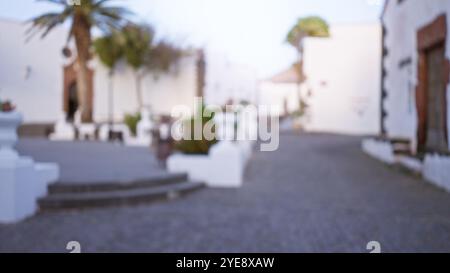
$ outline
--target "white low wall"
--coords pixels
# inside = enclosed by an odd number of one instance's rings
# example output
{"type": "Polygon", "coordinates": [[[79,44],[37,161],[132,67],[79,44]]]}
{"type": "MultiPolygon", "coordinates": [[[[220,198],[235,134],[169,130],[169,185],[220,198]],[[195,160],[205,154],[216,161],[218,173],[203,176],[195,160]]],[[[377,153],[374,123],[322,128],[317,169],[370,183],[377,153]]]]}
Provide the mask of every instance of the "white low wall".
{"type": "Polygon", "coordinates": [[[238,142],[222,141],[212,147],[208,155],[193,155],[177,154],[170,156],[167,162],[168,171],[177,173],[185,171],[188,175],[190,180],[194,180],[203,182],[212,187],[236,188],[241,186],[243,182],[243,176],[246,165],[250,157],[252,148],[252,142],[238,142]]]}
{"type": "Polygon", "coordinates": [[[388,164],[392,164],[396,163],[396,161],[392,146],[389,142],[381,141],[373,139],[364,139],[362,142],[362,148],[364,152],[377,159],[388,164]]]}
{"type": "Polygon", "coordinates": [[[36,197],[36,185],[33,180],[34,173],[33,162],[30,158],[22,158],[14,160],[10,160],[5,157],[0,160],[0,175],[1,179],[0,188],[0,223],[13,223],[21,220],[34,214],[37,210],[36,197]]]}
{"type": "Polygon", "coordinates": [[[38,198],[46,196],[48,192],[48,186],[51,184],[55,183],[58,179],[60,175],[60,172],[59,165],[55,163],[35,163],[34,165],[35,173],[38,179],[37,178],[36,189],[36,195],[38,198]]]}
{"type": "Polygon", "coordinates": [[[402,156],[397,156],[394,154],[392,146],[389,142],[372,139],[365,139],[362,143],[362,148],[364,152],[377,159],[390,165],[397,164],[407,168],[415,173],[422,174],[423,178],[437,186],[442,188],[450,192],[450,156],[447,156],[435,154],[427,154],[423,163],[418,159],[412,157],[402,156]]]}
{"type": "Polygon", "coordinates": [[[55,182],[59,176],[59,167],[55,164],[51,164],[35,163],[30,157],[21,157],[14,160],[0,160],[0,176],[2,179],[0,185],[0,223],[14,223],[33,215],[38,210],[37,199],[47,195],[47,189],[49,184],[55,182]]]}
{"type": "Polygon", "coordinates": [[[427,155],[425,159],[423,170],[423,176],[429,181],[438,186],[450,191],[450,156],[442,156],[437,154],[435,155],[427,155]]]}

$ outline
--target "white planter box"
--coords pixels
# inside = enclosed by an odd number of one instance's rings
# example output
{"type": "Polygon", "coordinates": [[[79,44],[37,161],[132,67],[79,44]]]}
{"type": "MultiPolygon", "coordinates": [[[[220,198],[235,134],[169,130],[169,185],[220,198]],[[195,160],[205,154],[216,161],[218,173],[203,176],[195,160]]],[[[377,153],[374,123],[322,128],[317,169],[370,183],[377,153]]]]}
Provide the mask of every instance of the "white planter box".
{"type": "Polygon", "coordinates": [[[50,136],[50,140],[59,141],[71,141],[75,140],[75,130],[74,126],[66,121],[65,115],[66,114],[62,113],[59,118],[55,125],[54,134],[53,132],[50,136]]]}
{"type": "Polygon", "coordinates": [[[450,191],[450,156],[445,156],[434,154],[436,155],[427,155],[424,162],[423,173],[424,178],[436,185],[449,191],[450,191]]]}
{"type": "Polygon", "coordinates": [[[34,166],[35,172],[37,177],[36,190],[36,194],[38,198],[46,196],[48,192],[48,186],[51,184],[55,183],[58,179],[60,175],[60,172],[59,165],[54,163],[36,163],[34,166]]]}
{"type": "Polygon", "coordinates": [[[222,141],[211,148],[209,155],[194,155],[176,154],[169,157],[167,164],[169,171],[177,173],[182,172],[188,173],[189,179],[205,182],[209,187],[219,187],[232,188],[241,187],[243,180],[243,175],[246,163],[250,155],[250,150],[248,146],[248,143],[244,144],[235,143],[227,141],[222,141]]]}
{"type": "Polygon", "coordinates": [[[6,149],[11,150],[17,141],[18,137],[17,136],[17,128],[22,121],[22,117],[20,113],[16,112],[0,112],[0,149],[6,149]]]}

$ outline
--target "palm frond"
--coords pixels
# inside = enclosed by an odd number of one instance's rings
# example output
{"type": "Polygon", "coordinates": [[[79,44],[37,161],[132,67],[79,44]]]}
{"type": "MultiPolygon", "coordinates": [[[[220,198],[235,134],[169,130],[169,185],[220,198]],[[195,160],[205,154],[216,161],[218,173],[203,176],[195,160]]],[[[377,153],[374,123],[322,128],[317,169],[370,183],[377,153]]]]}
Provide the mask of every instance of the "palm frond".
{"type": "Polygon", "coordinates": [[[36,0],[39,2],[50,2],[55,4],[66,5],[67,5],[67,1],[65,0],[36,0]]]}
{"type": "Polygon", "coordinates": [[[113,33],[113,34],[98,38],[93,42],[94,49],[101,62],[105,65],[111,70],[113,69],[116,64],[121,58],[123,54],[122,45],[119,40],[117,34],[113,33]]]}
{"type": "Polygon", "coordinates": [[[36,35],[36,34],[41,33],[41,38],[44,38],[53,28],[62,23],[69,17],[71,12],[69,8],[60,13],[55,12],[53,13],[47,13],[34,18],[27,22],[33,24],[26,30],[25,34],[27,35],[27,41],[36,35]]]}
{"type": "Polygon", "coordinates": [[[132,12],[124,8],[116,7],[103,7],[96,10],[95,13],[106,18],[109,18],[114,20],[125,21],[127,17],[133,14],[132,12]]]}
{"type": "Polygon", "coordinates": [[[93,4],[93,7],[97,8],[98,7],[102,6],[105,2],[112,1],[110,0],[99,0],[93,4]]]}
{"type": "MultiPolygon", "coordinates": [[[[60,12],[47,13],[34,18],[27,22],[32,24],[30,28],[26,30],[27,41],[34,37],[36,34],[41,33],[41,39],[49,33],[57,26],[68,20],[73,20],[75,14],[82,15],[88,24],[88,27],[98,27],[103,33],[111,33],[112,28],[118,30],[130,22],[125,18],[132,13],[126,9],[121,7],[108,6],[105,4],[111,0],[81,0],[81,5],[77,6],[69,5],[66,0],[37,0],[56,4],[63,5],[64,9],[60,12]]],[[[68,41],[74,36],[74,26],[73,24],[68,34],[67,41],[68,41]]]]}

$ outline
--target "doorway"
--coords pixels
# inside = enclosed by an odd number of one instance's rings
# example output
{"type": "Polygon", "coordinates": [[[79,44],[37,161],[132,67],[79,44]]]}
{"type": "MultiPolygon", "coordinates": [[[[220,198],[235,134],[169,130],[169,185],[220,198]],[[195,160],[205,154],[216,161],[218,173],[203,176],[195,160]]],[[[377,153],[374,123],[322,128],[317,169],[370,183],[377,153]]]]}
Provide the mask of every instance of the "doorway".
{"type": "Polygon", "coordinates": [[[75,113],[77,112],[79,105],[79,103],[77,85],[76,81],[73,81],[70,85],[68,91],[68,107],[66,115],[66,120],[69,122],[73,123],[75,120],[75,113]]]}
{"type": "Polygon", "coordinates": [[[418,129],[417,134],[418,140],[417,152],[422,155],[431,152],[448,152],[447,104],[447,88],[449,81],[449,77],[450,63],[445,54],[446,49],[447,31],[447,24],[446,15],[441,15],[435,19],[432,23],[419,30],[417,35],[419,57],[418,62],[418,82],[416,94],[416,99],[418,119],[418,129]]]}
{"type": "MultiPolygon", "coordinates": [[[[72,62],[74,63],[69,64],[64,67],[63,74],[64,79],[63,80],[63,110],[65,114],[66,120],[69,122],[73,122],[75,118],[75,113],[80,107],[82,103],[78,97],[77,74],[77,69],[76,62],[72,62]]],[[[84,122],[89,123],[93,121],[93,101],[94,93],[93,86],[94,72],[92,69],[88,69],[87,79],[88,87],[86,96],[86,100],[84,104],[87,109],[89,109],[89,116],[80,122],[84,122]]]]}

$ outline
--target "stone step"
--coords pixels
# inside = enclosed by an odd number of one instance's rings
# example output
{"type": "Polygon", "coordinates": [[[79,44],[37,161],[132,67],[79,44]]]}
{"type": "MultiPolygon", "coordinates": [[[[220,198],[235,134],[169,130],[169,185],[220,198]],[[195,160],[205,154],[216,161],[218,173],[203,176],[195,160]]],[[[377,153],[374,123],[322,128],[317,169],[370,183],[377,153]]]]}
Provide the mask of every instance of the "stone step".
{"type": "Polygon", "coordinates": [[[200,189],[204,187],[204,183],[198,182],[182,182],[184,183],[167,184],[153,187],[115,190],[91,192],[66,193],[52,194],[39,200],[39,206],[41,210],[75,209],[94,207],[115,206],[128,205],[163,200],[170,200],[180,196],[200,189]]]}
{"type": "Polygon", "coordinates": [[[410,149],[399,147],[394,147],[394,151],[393,149],[395,155],[401,155],[408,156],[412,156],[412,153],[410,149]]]}
{"type": "Polygon", "coordinates": [[[389,139],[392,144],[403,144],[410,145],[411,143],[412,142],[408,139],[396,138],[392,138],[390,139],[389,139]]]}
{"type": "Polygon", "coordinates": [[[412,154],[411,149],[411,145],[409,140],[404,140],[398,141],[392,140],[391,143],[394,153],[394,154],[398,155],[411,156],[412,154]]]}
{"type": "Polygon", "coordinates": [[[135,180],[127,182],[99,182],[87,183],[61,182],[50,185],[48,189],[49,194],[72,193],[80,193],[99,192],[112,191],[133,189],[142,188],[146,188],[157,187],[163,185],[175,184],[182,183],[186,182],[188,178],[186,173],[180,173],[178,174],[165,174],[144,179],[135,180]]]}

